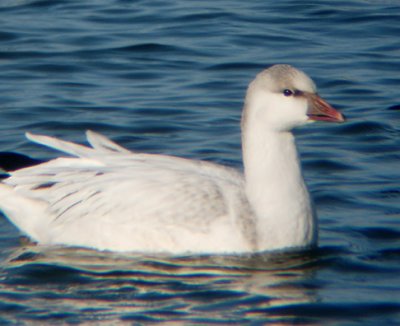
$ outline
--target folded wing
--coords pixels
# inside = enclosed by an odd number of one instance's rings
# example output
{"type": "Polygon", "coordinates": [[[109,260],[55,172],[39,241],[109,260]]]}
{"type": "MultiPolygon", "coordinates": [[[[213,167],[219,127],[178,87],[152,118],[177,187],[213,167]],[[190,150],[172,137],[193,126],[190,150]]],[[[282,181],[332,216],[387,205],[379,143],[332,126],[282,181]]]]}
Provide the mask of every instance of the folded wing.
{"type": "Polygon", "coordinates": [[[4,205],[0,199],[0,207],[7,206],[6,214],[21,229],[39,242],[88,246],[100,249],[127,251],[137,250],[168,251],[182,251],[183,246],[188,251],[206,251],[208,246],[215,248],[215,243],[210,243],[209,239],[220,239],[224,245],[220,251],[233,250],[225,246],[243,248],[243,242],[252,245],[249,223],[250,210],[243,192],[243,179],[241,174],[232,169],[215,165],[211,163],[189,160],[163,155],[141,154],[133,153],[99,134],[88,132],[88,139],[93,148],[64,141],[51,137],[28,134],[28,138],[43,145],[59,150],[75,157],[69,158],[59,158],[37,166],[16,171],[5,181],[1,191],[13,200],[4,205]],[[248,239],[241,234],[243,227],[249,228],[248,239]],[[36,207],[37,213],[29,215],[29,207],[36,207]],[[22,203],[27,209],[21,213],[18,208],[22,203]]]}

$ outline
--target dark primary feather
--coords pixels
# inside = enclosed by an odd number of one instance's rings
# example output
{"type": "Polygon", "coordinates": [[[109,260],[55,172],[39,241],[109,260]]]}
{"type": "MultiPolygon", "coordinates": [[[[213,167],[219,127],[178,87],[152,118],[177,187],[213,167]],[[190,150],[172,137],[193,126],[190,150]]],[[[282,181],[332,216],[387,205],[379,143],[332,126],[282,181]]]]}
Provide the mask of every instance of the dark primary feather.
{"type": "Polygon", "coordinates": [[[19,169],[36,165],[45,162],[45,161],[29,157],[29,156],[17,153],[11,152],[0,152],[0,168],[7,172],[12,171],[18,170],[19,169]]]}

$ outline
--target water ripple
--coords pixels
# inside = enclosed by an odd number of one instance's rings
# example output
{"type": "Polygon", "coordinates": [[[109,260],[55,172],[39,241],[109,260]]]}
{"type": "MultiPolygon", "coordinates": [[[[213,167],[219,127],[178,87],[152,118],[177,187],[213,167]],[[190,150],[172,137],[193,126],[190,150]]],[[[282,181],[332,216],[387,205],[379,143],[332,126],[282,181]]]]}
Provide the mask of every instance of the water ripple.
{"type": "Polygon", "coordinates": [[[24,152],[40,158],[51,158],[56,154],[29,143],[22,136],[28,130],[82,142],[85,128],[100,131],[129,148],[141,151],[172,154],[218,162],[241,168],[240,139],[240,113],[247,84],[258,71],[273,63],[290,63],[303,69],[315,79],[321,95],[346,114],[348,121],[341,125],[313,124],[296,131],[306,179],[318,210],[320,225],[320,248],[312,252],[244,257],[155,257],[139,255],[115,255],[72,248],[47,248],[18,245],[18,233],[4,218],[0,218],[1,267],[0,272],[0,324],[129,323],[161,322],[227,324],[396,324],[400,318],[398,292],[400,217],[399,190],[399,100],[396,92],[399,82],[399,5],[393,1],[378,2],[361,0],[328,2],[319,0],[305,4],[290,0],[275,2],[256,1],[154,2],[114,0],[78,1],[22,0],[17,1],[3,0],[0,4],[0,46],[1,149],[24,152]]]}

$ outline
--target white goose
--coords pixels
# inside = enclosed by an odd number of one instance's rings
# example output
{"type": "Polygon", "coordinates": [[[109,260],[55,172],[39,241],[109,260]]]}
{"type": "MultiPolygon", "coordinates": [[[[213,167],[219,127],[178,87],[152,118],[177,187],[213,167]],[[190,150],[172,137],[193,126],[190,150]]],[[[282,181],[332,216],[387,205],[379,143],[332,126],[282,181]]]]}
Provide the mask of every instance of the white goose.
{"type": "Polygon", "coordinates": [[[59,244],[113,251],[131,251],[152,253],[163,252],[174,254],[195,253],[247,253],[271,250],[312,247],[317,243],[317,221],[302,174],[292,129],[314,120],[343,122],[343,116],[317,95],[315,84],[305,73],[288,65],[275,65],[258,74],[248,87],[242,119],[242,140],[244,167],[244,175],[234,169],[207,162],[162,155],[142,154],[129,151],[101,135],[88,131],[87,136],[91,148],[45,136],[26,134],[31,141],[71,154],[74,158],[59,158],[37,165],[12,172],[0,185],[0,208],[13,224],[33,240],[42,244],[59,244]]]}

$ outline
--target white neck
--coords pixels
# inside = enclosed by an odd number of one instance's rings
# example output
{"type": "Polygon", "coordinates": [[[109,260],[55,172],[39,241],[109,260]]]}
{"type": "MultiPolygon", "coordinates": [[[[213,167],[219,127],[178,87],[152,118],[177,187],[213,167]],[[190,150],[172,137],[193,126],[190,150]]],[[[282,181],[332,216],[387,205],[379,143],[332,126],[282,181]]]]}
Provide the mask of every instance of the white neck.
{"type": "Polygon", "coordinates": [[[316,218],[310,203],[310,198],[302,174],[294,138],[291,132],[275,131],[267,130],[266,126],[256,120],[250,121],[245,119],[242,132],[243,159],[244,163],[246,187],[246,193],[257,220],[258,244],[259,250],[289,247],[302,247],[309,246],[315,243],[317,239],[317,231],[316,218]]]}

